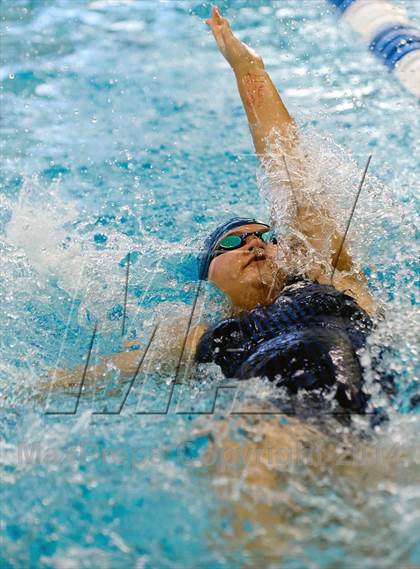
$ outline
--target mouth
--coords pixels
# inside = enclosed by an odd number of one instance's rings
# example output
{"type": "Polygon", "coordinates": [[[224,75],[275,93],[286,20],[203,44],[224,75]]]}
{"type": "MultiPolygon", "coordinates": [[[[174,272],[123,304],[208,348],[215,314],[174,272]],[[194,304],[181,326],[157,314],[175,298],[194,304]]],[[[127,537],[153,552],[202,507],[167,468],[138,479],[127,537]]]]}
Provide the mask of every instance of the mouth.
{"type": "Polygon", "coordinates": [[[267,256],[263,253],[262,253],[258,255],[256,254],[252,254],[251,258],[245,263],[244,268],[245,268],[254,262],[260,262],[266,260],[267,256]]]}

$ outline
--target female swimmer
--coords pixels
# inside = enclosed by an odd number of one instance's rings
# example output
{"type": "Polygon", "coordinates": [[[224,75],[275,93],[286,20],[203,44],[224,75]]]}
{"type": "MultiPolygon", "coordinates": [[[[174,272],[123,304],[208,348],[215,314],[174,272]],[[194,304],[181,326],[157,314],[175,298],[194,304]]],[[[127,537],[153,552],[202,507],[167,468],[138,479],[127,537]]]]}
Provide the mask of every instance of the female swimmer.
{"type": "MultiPolygon", "coordinates": [[[[198,362],[214,362],[219,365],[226,377],[245,379],[252,377],[266,377],[284,387],[292,394],[302,390],[332,393],[339,406],[353,412],[364,412],[367,400],[362,390],[363,370],[358,356],[372,327],[375,304],[368,290],[365,276],[355,268],[330,212],[324,208],[324,217],[304,198],[300,183],[288,181],[296,205],[291,228],[302,238],[287,248],[284,242],[277,243],[268,225],[251,218],[234,218],[221,225],[208,237],[199,258],[200,279],[209,280],[229,298],[232,308],[232,316],[209,328],[201,324],[190,331],[183,349],[198,362]],[[314,253],[312,266],[302,275],[299,263],[305,249],[314,253]],[[279,246],[285,261],[284,267],[277,262],[279,246]],[[326,263],[319,260],[326,249],[330,252],[326,263]],[[331,266],[337,267],[331,279],[331,266]]],[[[306,167],[299,155],[300,143],[297,127],[265,69],[261,58],[234,35],[226,18],[214,6],[211,18],[207,20],[219,48],[233,70],[249,124],[256,152],[264,169],[277,168],[273,157],[272,144],[277,143],[278,169],[282,169],[285,155],[303,180],[306,167]]],[[[132,350],[105,359],[87,374],[93,376],[105,373],[109,365],[117,366],[123,373],[132,374],[141,356],[140,350],[132,350]]],[[[183,341],[183,334],[178,332],[179,323],[175,323],[164,335],[179,338],[166,358],[176,363],[183,341]]],[[[80,380],[80,370],[76,373],[60,372],[55,376],[54,385],[65,385],[80,380]]]]}

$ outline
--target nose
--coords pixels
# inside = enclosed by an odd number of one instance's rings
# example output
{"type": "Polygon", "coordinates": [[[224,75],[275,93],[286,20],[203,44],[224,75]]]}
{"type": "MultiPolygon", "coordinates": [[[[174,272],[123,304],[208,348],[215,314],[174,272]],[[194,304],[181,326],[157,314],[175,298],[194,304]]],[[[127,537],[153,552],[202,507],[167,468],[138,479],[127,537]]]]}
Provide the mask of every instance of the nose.
{"type": "Polygon", "coordinates": [[[260,238],[255,235],[251,235],[246,238],[246,246],[247,250],[251,250],[254,248],[264,248],[265,246],[265,242],[260,238]]]}

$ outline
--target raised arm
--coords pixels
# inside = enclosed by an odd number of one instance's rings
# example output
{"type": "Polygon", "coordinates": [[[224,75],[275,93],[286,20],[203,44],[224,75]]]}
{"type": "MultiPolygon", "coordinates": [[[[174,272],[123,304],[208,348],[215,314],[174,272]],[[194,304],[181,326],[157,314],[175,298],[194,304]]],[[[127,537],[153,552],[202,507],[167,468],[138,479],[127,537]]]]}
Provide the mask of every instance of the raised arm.
{"type": "Polygon", "coordinates": [[[292,149],[298,142],[297,128],[294,122],[264,67],[262,58],[237,38],[231,30],[228,20],[220,15],[218,8],[214,7],[212,11],[212,18],[206,20],[212,31],[221,52],[232,67],[236,77],[239,91],[247,116],[256,152],[260,159],[264,159],[269,149],[270,143],[277,130],[285,146],[285,151],[289,154],[292,149]]]}
{"type": "MultiPolygon", "coordinates": [[[[331,256],[338,250],[340,241],[333,218],[327,208],[319,203],[315,209],[306,197],[304,190],[306,173],[304,159],[300,154],[298,129],[264,67],[261,57],[237,38],[233,33],[227,19],[222,17],[215,6],[212,10],[212,17],[206,21],[211,28],[219,49],[231,66],[236,76],[239,91],[247,116],[255,148],[263,167],[271,178],[278,184],[280,176],[282,184],[290,189],[294,205],[294,212],[289,221],[295,235],[302,235],[305,243],[321,253],[324,249],[326,241],[333,236],[331,246],[331,256]]],[[[337,268],[341,270],[349,270],[352,263],[346,251],[342,250],[337,268]]]]}
{"type": "MultiPolygon", "coordinates": [[[[334,217],[325,204],[319,202],[315,208],[307,198],[304,189],[306,177],[305,160],[299,146],[300,140],[297,126],[287,109],[278,91],[266,71],[261,57],[237,38],[231,30],[228,20],[221,16],[217,7],[213,7],[211,18],[206,20],[212,31],[219,49],[234,71],[239,91],[248,120],[256,152],[264,168],[273,174],[273,168],[280,172],[283,184],[290,188],[295,206],[295,211],[291,222],[295,235],[303,238],[300,246],[304,248],[311,247],[316,251],[323,254],[326,244],[330,246],[330,263],[337,268],[334,274],[334,286],[340,290],[352,290],[359,303],[369,311],[373,312],[373,302],[366,288],[366,280],[363,273],[355,271],[352,259],[346,248],[342,247],[339,257],[337,257],[342,243],[342,236],[338,230],[334,217]],[[340,272],[352,273],[343,277],[340,272]]],[[[330,275],[319,264],[310,276],[322,282],[330,282],[330,275]]],[[[278,173],[274,172],[274,178],[278,180],[278,173]]]]}

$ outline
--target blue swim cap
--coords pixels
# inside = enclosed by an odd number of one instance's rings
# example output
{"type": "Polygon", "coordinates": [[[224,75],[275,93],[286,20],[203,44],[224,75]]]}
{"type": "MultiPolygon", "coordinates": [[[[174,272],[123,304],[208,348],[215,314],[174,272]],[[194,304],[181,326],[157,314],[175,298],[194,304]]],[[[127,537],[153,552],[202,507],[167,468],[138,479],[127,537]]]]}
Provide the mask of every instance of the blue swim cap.
{"type": "Polygon", "coordinates": [[[246,218],[234,217],[217,227],[209,236],[208,236],[204,242],[202,250],[198,258],[198,275],[200,280],[206,280],[208,276],[208,271],[212,258],[214,247],[222,235],[231,230],[237,227],[248,224],[259,224],[268,225],[253,218],[246,218]]]}

